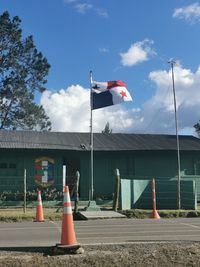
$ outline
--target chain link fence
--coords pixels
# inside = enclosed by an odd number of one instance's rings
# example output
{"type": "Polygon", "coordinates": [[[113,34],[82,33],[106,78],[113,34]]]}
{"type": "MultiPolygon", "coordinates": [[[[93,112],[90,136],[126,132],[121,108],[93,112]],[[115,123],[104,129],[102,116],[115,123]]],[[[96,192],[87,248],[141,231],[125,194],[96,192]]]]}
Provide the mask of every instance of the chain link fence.
{"type": "MultiPolygon", "coordinates": [[[[46,188],[40,187],[35,181],[35,177],[27,175],[25,170],[20,170],[17,175],[0,175],[0,207],[15,206],[24,207],[22,206],[32,207],[36,205],[38,190],[41,190],[44,206],[62,206],[63,196],[63,185],[65,183],[69,185],[71,200],[74,201],[78,200],[79,190],[79,179],[77,179],[77,173],[72,176],[67,176],[63,184],[62,176],[57,177],[52,185],[46,188]]],[[[130,190],[135,190],[134,193],[130,193],[129,197],[133,200],[134,197],[134,207],[143,208],[151,208],[151,184],[145,185],[145,181],[150,181],[153,177],[128,175],[121,174],[121,179],[128,180],[133,184],[133,181],[144,181],[139,183],[133,188],[130,190]]],[[[160,207],[160,203],[171,203],[171,207],[177,208],[177,182],[176,178],[168,177],[155,177],[158,202],[158,207],[160,207]]],[[[199,181],[198,177],[187,177],[188,181],[181,179],[181,196],[181,202],[184,202],[185,207],[190,207],[192,202],[199,201],[200,191],[199,181]]],[[[128,192],[125,188],[124,196],[128,197],[128,192]]],[[[115,185],[114,183],[111,195],[112,196],[115,185]]]]}
{"type": "Polygon", "coordinates": [[[42,200],[46,206],[62,206],[63,198],[63,183],[67,184],[69,187],[71,199],[77,198],[78,190],[77,177],[77,173],[72,176],[66,176],[66,181],[62,183],[58,183],[57,181],[63,181],[63,177],[56,177],[55,181],[52,185],[48,187],[44,187],[39,185],[35,182],[35,177],[27,176],[26,170],[21,170],[20,174],[16,175],[8,176],[0,175],[0,207],[15,206],[20,206],[18,207],[27,206],[35,206],[35,202],[37,201],[38,190],[41,190],[42,200]]]}

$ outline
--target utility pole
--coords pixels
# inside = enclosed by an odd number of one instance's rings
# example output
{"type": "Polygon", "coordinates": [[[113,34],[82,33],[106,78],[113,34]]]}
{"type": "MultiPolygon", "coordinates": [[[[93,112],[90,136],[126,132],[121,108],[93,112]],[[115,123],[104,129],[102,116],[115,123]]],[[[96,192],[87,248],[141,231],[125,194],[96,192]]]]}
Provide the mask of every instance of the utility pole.
{"type": "Polygon", "coordinates": [[[174,65],[177,63],[173,60],[169,60],[171,61],[167,62],[171,65],[172,81],[173,94],[174,104],[174,111],[175,119],[176,135],[177,153],[177,163],[178,171],[177,188],[177,203],[178,209],[181,209],[181,203],[180,186],[181,175],[180,170],[180,148],[179,143],[178,126],[177,110],[176,103],[176,93],[175,89],[174,74],[174,65]]]}
{"type": "Polygon", "coordinates": [[[90,152],[91,150],[90,157],[90,161],[91,161],[90,165],[91,169],[90,168],[91,177],[90,186],[89,197],[89,201],[93,201],[94,193],[94,178],[93,161],[94,160],[93,157],[94,157],[93,154],[93,102],[92,85],[92,71],[90,71],[90,152]]]}

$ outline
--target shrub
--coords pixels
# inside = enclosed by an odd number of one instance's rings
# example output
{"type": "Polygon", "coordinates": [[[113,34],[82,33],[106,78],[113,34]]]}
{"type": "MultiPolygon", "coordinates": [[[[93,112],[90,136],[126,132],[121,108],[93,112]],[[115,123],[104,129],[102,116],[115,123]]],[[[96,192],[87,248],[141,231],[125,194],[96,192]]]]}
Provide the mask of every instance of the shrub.
{"type": "MultiPolygon", "coordinates": [[[[48,189],[41,190],[42,200],[47,201],[54,201],[52,200],[62,201],[63,199],[63,195],[62,191],[58,190],[55,188],[50,188],[52,189],[46,188],[48,189]]],[[[0,192],[0,201],[23,201],[24,199],[24,195],[22,192],[18,191],[15,192],[11,191],[2,191],[4,192],[0,192]]],[[[26,194],[26,200],[29,201],[36,201],[38,192],[37,190],[31,190],[33,191],[28,190],[26,194]]]]}

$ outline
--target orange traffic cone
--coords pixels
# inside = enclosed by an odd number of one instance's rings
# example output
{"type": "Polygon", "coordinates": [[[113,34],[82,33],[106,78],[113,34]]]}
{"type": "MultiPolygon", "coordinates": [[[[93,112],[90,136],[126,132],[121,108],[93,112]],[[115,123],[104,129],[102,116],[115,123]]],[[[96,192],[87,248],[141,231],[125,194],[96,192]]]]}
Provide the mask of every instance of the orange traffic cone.
{"type": "Polygon", "coordinates": [[[68,246],[77,246],[77,243],[74,228],[72,213],[71,201],[70,200],[69,188],[68,186],[64,186],[64,201],[63,206],[64,206],[62,222],[62,226],[61,241],[61,245],[68,246]]]}
{"type": "Polygon", "coordinates": [[[156,197],[155,184],[155,180],[153,177],[152,182],[152,198],[153,210],[151,216],[151,218],[156,219],[160,219],[160,217],[156,209],[156,197]]]}
{"type": "Polygon", "coordinates": [[[43,209],[41,195],[41,191],[38,191],[37,207],[36,208],[36,222],[43,222],[44,220],[43,209]]]}
{"type": "Polygon", "coordinates": [[[63,211],[62,224],[61,243],[60,244],[56,244],[55,252],[70,253],[82,253],[84,252],[83,248],[81,248],[80,244],[77,243],[75,234],[73,220],[71,203],[70,199],[69,188],[68,186],[64,186],[64,201],[63,205],[64,207],[63,211]]]}
{"type": "Polygon", "coordinates": [[[153,210],[151,216],[152,219],[160,219],[160,217],[157,211],[158,210],[153,210]]]}

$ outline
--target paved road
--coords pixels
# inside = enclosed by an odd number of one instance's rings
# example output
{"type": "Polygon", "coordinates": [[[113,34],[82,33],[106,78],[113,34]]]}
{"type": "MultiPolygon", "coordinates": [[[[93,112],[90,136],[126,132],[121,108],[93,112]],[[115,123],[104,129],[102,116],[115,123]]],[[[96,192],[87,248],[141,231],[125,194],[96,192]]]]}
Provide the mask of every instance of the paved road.
{"type": "MultiPolygon", "coordinates": [[[[81,244],[108,243],[117,243],[141,241],[182,241],[180,240],[189,241],[200,241],[200,218],[189,218],[185,219],[162,219],[158,220],[148,219],[119,219],[80,221],[74,221],[77,241],[81,244]]],[[[54,246],[55,244],[60,242],[61,230],[61,226],[60,222],[45,222],[41,223],[33,222],[23,222],[21,223],[0,223],[0,248],[7,247],[29,247],[34,246],[38,247],[43,246],[54,246]]]]}

